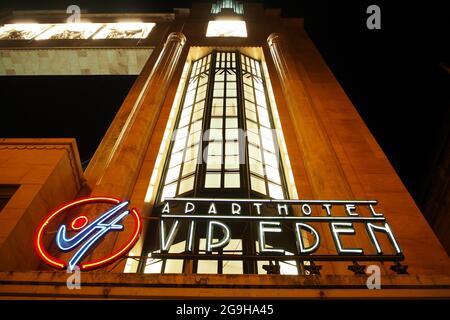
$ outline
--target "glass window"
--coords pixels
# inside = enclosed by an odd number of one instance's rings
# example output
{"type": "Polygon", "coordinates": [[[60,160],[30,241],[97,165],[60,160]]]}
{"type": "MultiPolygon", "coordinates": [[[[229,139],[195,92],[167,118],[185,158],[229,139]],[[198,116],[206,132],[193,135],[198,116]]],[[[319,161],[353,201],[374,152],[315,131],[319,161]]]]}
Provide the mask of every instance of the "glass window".
{"type": "MultiPolygon", "coordinates": [[[[241,198],[263,198],[284,199],[287,194],[277,142],[277,138],[273,123],[273,116],[259,61],[235,52],[215,52],[193,62],[186,89],[181,100],[181,107],[178,115],[174,115],[178,121],[173,129],[174,134],[169,149],[163,173],[159,200],[170,197],[241,198]]],[[[269,261],[204,260],[192,258],[189,266],[194,268],[194,273],[208,273],[241,274],[250,270],[262,269],[269,261]]],[[[245,221],[234,225],[230,223],[231,232],[234,238],[223,248],[212,253],[257,255],[258,246],[242,246],[243,239],[248,239],[248,228],[245,221]]],[[[183,272],[187,266],[186,261],[167,258],[156,260],[149,257],[146,266],[142,266],[141,272],[183,272]]],[[[183,252],[186,244],[179,239],[186,239],[188,228],[181,228],[174,244],[168,252],[183,252]]],[[[203,254],[205,250],[204,232],[196,232],[193,248],[195,254],[203,254]]],[[[294,261],[279,262],[282,274],[299,274],[294,261]]],[[[158,248],[153,238],[152,243],[144,245],[146,252],[142,255],[147,256],[148,252],[157,252],[158,248]]],[[[218,228],[214,233],[214,238],[222,237],[218,228]]],[[[155,212],[162,212],[162,203],[158,202],[159,206],[155,212]]],[[[206,226],[199,226],[203,231],[206,226]]]]}
{"type": "Polygon", "coordinates": [[[225,188],[239,188],[240,186],[240,177],[239,173],[225,173],[225,178],[224,182],[225,184],[225,188]]]}
{"type": "Polygon", "coordinates": [[[205,183],[205,187],[208,188],[220,188],[221,182],[221,174],[219,173],[212,173],[208,172],[210,173],[206,173],[205,183]]]}
{"type": "Polygon", "coordinates": [[[257,177],[253,175],[251,175],[251,186],[252,190],[256,191],[263,194],[267,194],[266,192],[266,188],[264,180],[257,177]]]}
{"type": "Polygon", "coordinates": [[[181,194],[193,189],[194,181],[194,176],[190,176],[190,177],[183,179],[180,184],[179,194],[181,194]]]}

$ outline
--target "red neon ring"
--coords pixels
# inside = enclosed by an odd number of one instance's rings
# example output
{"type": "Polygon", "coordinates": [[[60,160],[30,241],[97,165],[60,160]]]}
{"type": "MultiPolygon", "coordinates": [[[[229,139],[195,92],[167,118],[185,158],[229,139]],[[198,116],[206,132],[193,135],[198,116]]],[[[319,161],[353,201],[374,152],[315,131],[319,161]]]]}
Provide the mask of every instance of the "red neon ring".
{"type": "MultiPolygon", "coordinates": [[[[96,203],[100,202],[105,203],[117,204],[121,202],[119,199],[110,197],[89,197],[77,200],[64,205],[54,211],[45,218],[38,227],[35,237],[35,248],[38,255],[45,262],[51,266],[58,269],[64,269],[67,267],[67,263],[61,260],[52,257],[45,249],[43,243],[43,239],[44,229],[54,217],[63,212],[72,208],[89,203],[96,203]]],[[[138,239],[141,229],[141,218],[139,213],[134,207],[131,211],[132,215],[135,220],[135,224],[136,226],[133,235],[130,241],[117,252],[103,259],[81,265],[80,268],[86,270],[98,268],[118,258],[129,249],[131,248],[138,239]]]]}

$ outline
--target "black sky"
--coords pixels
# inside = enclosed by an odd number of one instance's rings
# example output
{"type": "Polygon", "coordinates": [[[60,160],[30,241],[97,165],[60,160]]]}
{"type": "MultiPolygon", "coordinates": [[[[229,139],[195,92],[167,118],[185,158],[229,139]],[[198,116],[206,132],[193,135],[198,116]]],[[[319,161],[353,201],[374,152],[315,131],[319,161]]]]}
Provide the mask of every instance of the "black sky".
{"type": "MultiPolygon", "coordinates": [[[[449,65],[449,55],[445,45],[449,38],[448,15],[443,2],[369,1],[316,1],[260,1],[271,7],[281,7],[283,16],[293,16],[304,17],[306,30],[336,77],[381,146],[401,178],[418,203],[431,182],[429,178],[436,166],[436,162],[449,133],[449,76],[439,64],[449,65]],[[366,26],[366,7],[371,4],[379,4],[382,14],[382,30],[368,30],[366,26]]],[[[2,98],[0,136],[5,137],[76,137],[79,145],[82,161],[88,161],[135,79],[133,76],[79,77],[0,77],[0,94],[2,98]]],[[[11,8],[26,10],[64,10],[69,4],[76,4],[86,10],[100,12],[170,12],[173,7],[190,7],[190,1],[45,1],[20,1],[1,0],[0,9],[11,8]]]]}

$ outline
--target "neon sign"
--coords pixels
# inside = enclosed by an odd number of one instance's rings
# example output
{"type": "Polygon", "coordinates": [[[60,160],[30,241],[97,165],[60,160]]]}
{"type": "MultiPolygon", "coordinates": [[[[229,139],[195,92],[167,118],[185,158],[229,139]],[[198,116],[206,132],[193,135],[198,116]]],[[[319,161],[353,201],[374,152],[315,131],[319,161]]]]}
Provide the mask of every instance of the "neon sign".
{"type": "Polygon", "coordinates": [[[46,218],[42,222],[37,230],[35,238],[35,248],[38,255],[49,265],[57,269],[66,269],[73,270],[75,266],[79,266],[81,270],[90,270],[102,267],[116,260],[129,251],[139,238],[142,228],[140,215],[137,209],[133,208],[130,210],[127,209],[129,202],[109,197],[91,197],[80,199],[65,205],[54,211],[46,218]],[[60,225],[54,239],[57,247],[64,252],[74,251],[73,256],[66,262],[60,259],[54,257],[45,249],[44,240],[44,236],[50,223],[54,222],[64,214],[71,210],[89,204],[103,204],[114,206],[101,214],[91,222],[85,215],[80,215],[73,219],[70,224],[70,229],[64,224],[60,225]],[[125,230],[123,220],[127,217],[131,217],[134,226],[129,239],[121,248],[105,257],[94,261],[84,261],[80,263],[86,257],[86,253],[97,245],[109,232],[125,230]]]}
{"type": "Polygon", "coordinates": [[[170,259],[214,259],[230,260],[245,259],[260,260],[335,261],[401,261],[405,258],[394,234],[383,213],[378,212],[375,208],[377,201],[373,200],[293,200],[247,199],[167,198],[161,207],[159,227],[160,252],[152,253],[152,257],[170,259]],[[232,239],[242,239],[242,229],[234,234],[231,225],[237,226],[246,224],[256,230],[257,251],[252,254],[210,254],[224,249],[232,239]],[[185,237],[185,252],[181,253],[169,253],[170,248],[175,239],[184,239],[179,237],[185,237]],[[205,249],[203,253],[194,250],[194,244],[200,238],[204,239],[205,249]],[[370,240],[353,242],[351,238],[356,233],[360,239],[370,240]],[[328,241],[324,248],[323,242],[324,238],[328,241]],[[178,232],[183,228],[186,232],[178,232]],[[292,247],[296,252],[292,254],[292,247]]]}

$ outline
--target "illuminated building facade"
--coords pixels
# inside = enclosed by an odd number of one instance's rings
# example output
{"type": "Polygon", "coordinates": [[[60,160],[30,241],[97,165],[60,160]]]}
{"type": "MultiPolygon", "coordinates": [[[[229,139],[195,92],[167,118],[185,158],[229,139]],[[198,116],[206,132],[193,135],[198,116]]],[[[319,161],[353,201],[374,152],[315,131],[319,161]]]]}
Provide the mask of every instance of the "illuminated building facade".
{"type": "Polygon", "coordinates": [[[450,260],[441,245],[374,139],[303,29],[302,19],[282,19],[278,10],[266,9],[260,4],[220,1],[194,4],[191,9],[176,9],[173,14],[106,15],[83,14],[81,23],[64,23],[65,14],[17,12],[4,17],[0,32],[1,74],[59,74],[64,67],[65,74],[140,74],[85,171],[81,167],[75,139],[1,139],[0,144],[1,229],[0,242],[0,293],[7,297],[36,297],[153,298],[241,297],[282,298],[361,297],[450,297],[450,260]],[[80,290],[69,290],[66,286],[68,272],[75,264],[83,270],[80,290]],[[366,268],[374,264],[380,272],[382,290],[368,290],[366,268]],[[133,209],[120,213],[127,200],[133,209]],[[77,246],[80,257],[70,251],[77,246]],[[115,220],[106,220],[120,212],[115,220]]]}

